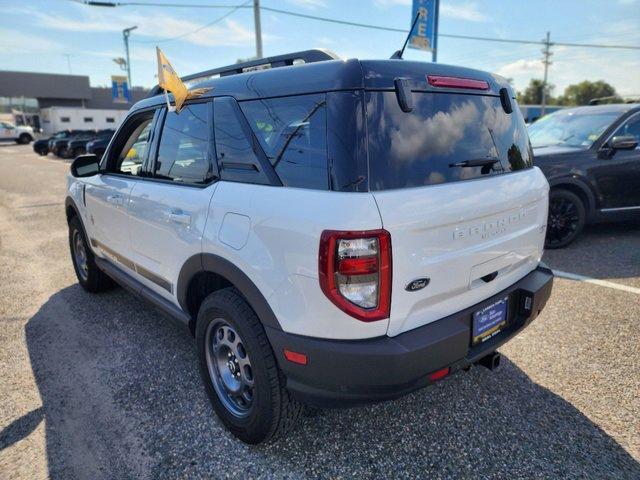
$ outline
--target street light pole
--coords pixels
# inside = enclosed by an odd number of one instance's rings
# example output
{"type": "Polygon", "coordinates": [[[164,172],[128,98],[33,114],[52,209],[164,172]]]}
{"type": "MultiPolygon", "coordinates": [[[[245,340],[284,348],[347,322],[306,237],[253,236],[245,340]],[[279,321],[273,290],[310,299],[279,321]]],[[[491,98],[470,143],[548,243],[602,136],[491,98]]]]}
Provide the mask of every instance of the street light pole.
{"type": "Polygon", "coordinates": [[[256,54],[257,58],[262,58],[263,56],[262,39],[261,30],[260,7],[259,0],[253,0],[254,14],[255,31],[256,41],[256,54]]]}
{"type": "Polygon", "coordinates": [[[129,43],[128,41],[131,31],[136,29],[138,26],[132,26],[134,27],[127,28],[123,30],[123,36],[125,48],[126,59],[126,63],[128,82],[128,87],[130,91],[132,89],[131,76],[130,62],[129,49],[129,43]]]}
{"type": "Polygon", "coordinates": [[[542,60],[544,67],[544,76],[542,92],[541,110],[540,114],[542,117],[545,113],[547,100],[548,80],[548,69],[551,64],[550,57],[552,54],[550,51],[551,44],[550,39],[550,32],[547,32],[545,41],[545,46],[542,52],[544,56],[542,60]]]}

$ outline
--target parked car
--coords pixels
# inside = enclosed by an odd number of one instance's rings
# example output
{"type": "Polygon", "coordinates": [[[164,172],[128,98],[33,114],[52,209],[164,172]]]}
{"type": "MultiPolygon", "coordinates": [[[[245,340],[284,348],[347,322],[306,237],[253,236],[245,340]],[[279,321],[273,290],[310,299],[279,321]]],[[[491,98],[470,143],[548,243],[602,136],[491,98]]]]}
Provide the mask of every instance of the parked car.
{"type": "Polygon", "coordinates": [[[561,248],[572,242],[587,223],[624,220],[640,217],[640,151],[638,144],[640,137],[640,104],[611,104],[580,107],[562,110],[544,117],[528,128],[535,155],[534,162],[545,174],[551,186],[546,248],[561,248]]]}
{"type": "Polygon", "coordinates": [[[33,128],[29,126],[17,126],[11,123],[2,121],[0,124],[0,140],[9,140],[14,141],[19,144],[29,144],[34,138],[33,128]]]}
{"type": "Polygon", "coordinates": [[[69,143],[70,140],[80,138],[88,139],[97,132],[94,130],[71,130],[68,135],[59,137],[51,140],[49,143],[50,152],[59,157],[64,158],[66,154],[69,143]]]}
{"type": "Polygon", "coordinates": [[[78,130],[64,130],[55,133],[51,136],[47,138],[41,139],[34,141],[33,146],[33,150],[41,156],[45,156],[49,153],[54,141],[58,139],[67,138],[81,131],[78,130]]]}
{"type": "Polygon", "coordinates": [[[179,114],[168,110],[159,88],[130,110],[101,160],[95,155],[80,156],[72,163],[66,202],[71,256],[79,283],[90,292],[102,292],[116,280],[186,326],[195,337],[202,378],[214,410],[230,431],[247,443],[263,442],[292,428],[304,404],[339,407],[396,398],[479,363],[493,370],[501,358],[495,350],[532,322],[544,307],[552,287],[553,273],[541,263],[548,203],[548,182],[533,164],[525,124],[507,80],[473,69],[399,60],[339,60],[323,51],[306,51],[221,68],[184,78],[200,87],[213,87],[199,99],[190,100],[179,114]],[[269,69],[245,71],[259,65],[271,65],[269,69]]]}
{"type": "Polygon", "coordinates": [[[112,130],[112,134],[108,136],[103,136],[93,139],[86,143],[86,153],[95,154],[98,158],[102,158],[110,141],[112,137],[114,132],[112,130]]]}
{"type": "Polygon", "coordinates": [[[116,131],[108,128],[107,130],[103,130],[81,133],[68,140],[66,148],[60,155],[64,158],[74,158],[77,156],[87,153],[87,143],[96,140],[109,140],[116,131]]]}

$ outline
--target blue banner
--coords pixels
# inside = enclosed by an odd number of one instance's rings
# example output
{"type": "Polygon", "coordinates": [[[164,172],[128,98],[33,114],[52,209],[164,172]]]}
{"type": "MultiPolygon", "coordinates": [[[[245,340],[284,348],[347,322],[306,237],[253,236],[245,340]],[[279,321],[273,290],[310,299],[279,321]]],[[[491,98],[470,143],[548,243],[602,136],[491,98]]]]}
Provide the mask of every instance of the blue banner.
{"type": "Polygon", "coordinates": [[[128,84],[128,80],[126,76],[112,76],[112,99],[114,103],[130,103],[131,99],[130,91],[128,84]]]}
{"type": "Polygon", "coordinates": [[[413,0],[413,4],[411,22],[411,24],[419,13],[419,18],[409,38],[408,46],[411,48],[432,51],[436,48],[437,20],[437,6],[438,0],[413,0]]]}

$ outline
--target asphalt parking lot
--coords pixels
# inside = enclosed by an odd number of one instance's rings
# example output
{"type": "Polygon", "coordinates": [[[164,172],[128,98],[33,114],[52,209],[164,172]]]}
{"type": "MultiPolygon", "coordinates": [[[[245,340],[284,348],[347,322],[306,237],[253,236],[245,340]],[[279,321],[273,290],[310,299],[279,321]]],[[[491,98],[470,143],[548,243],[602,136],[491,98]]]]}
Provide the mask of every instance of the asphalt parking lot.
{"type": "Polygon", "coordinates": [[[30,146],[0,145],[0,287],[0,478],[355,478],[640,478],[640,223],[592,226],[568,249],[548,252],[545,259],[553,269],[605,281],[601,284],[558,278],[546,310],[528,329],[502,349],[503,366],[494,372],[477,367],[396,401],[356,409],[320,411],[304,418],[290,436],[263,447],[247,447],[228,434],[213,414],[198,376],[192,338],[122,288],[98,296],[86,293],[77,285],[69,257],[63,203],[69,161],[34,155],[30,146]]]}

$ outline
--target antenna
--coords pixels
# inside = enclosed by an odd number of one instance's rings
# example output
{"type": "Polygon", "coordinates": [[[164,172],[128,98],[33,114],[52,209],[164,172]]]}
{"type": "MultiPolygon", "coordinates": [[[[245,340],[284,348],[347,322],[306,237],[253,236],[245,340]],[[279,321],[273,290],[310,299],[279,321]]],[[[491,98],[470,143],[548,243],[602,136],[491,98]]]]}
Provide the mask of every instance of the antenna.
{"type": "Polygon", "coordinates": [[[420,16],[420,12],[418,11],[413,22],[410,30],[407,36],[403,45],[402,49],[395,52],[390,58],[393,59],[402,59],[403,54],[410,37],[414,29],[418,19],[420,16]]]}

